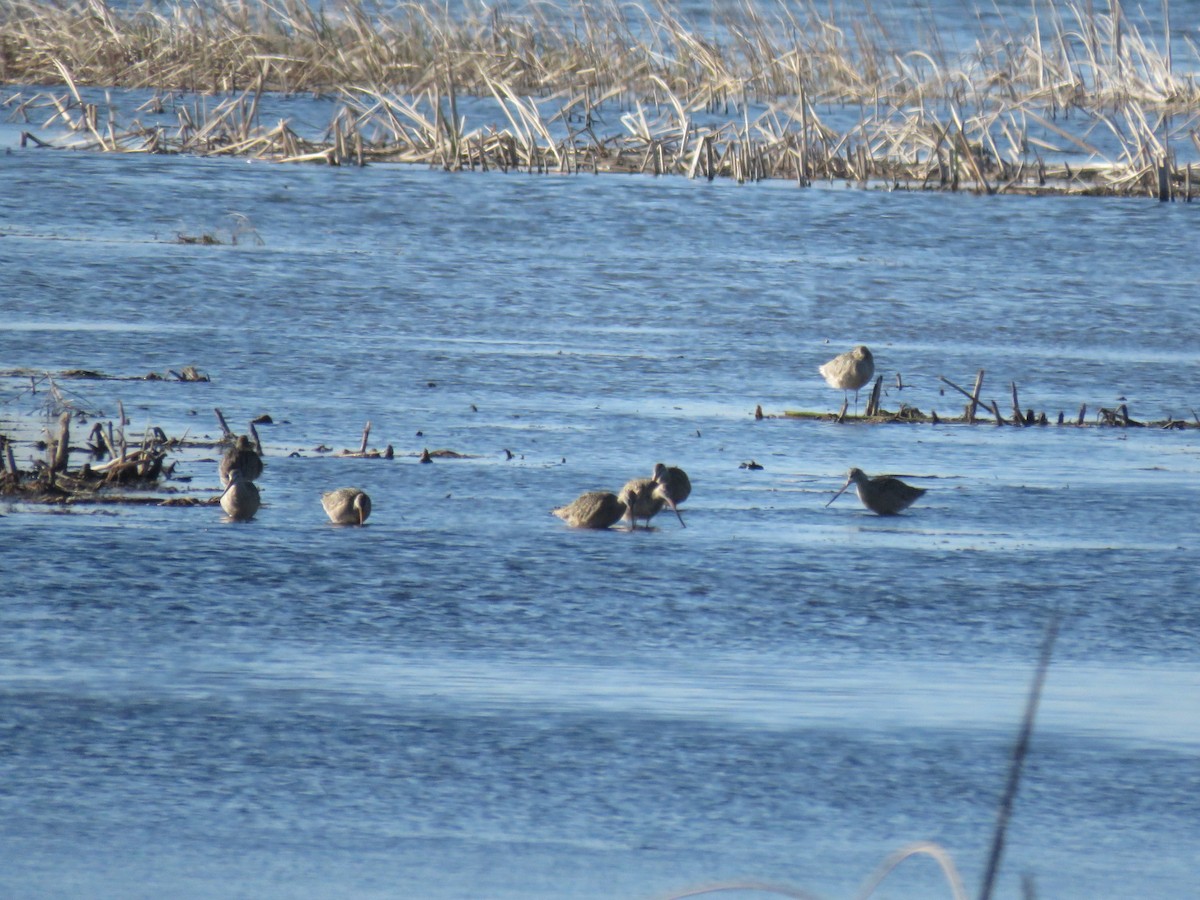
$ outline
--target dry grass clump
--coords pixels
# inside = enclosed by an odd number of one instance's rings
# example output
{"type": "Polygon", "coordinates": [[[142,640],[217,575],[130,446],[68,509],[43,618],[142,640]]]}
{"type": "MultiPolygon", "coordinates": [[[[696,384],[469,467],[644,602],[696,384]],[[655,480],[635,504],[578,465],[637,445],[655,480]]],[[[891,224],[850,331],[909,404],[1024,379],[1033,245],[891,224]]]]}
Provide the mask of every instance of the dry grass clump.
{"type": "Polygon", "coordinates": [[[750,0],[699,28],[664,0],[641,6],[581,2],[452,15],[413,3],[377,15],[356,0],[317,10],[297,0],[253,5],[224,0],[160,9],[114,9],[100,0],[65,7],[45,0],[0,0],[0,81],[67,86],[68,96],[46,93],[8,99],[14,115],[30,123],[39,111],[87,137],[79,144],[97,149],[249,155],[278,160],[360,164],[385,160],[467,168],[537,171],[635,171],[755,180],[763,178],[836,179],[914,188],[1191,195],[1191,167],[1175,161],[1181,148],[1194,157],[1200,86],[1123,14],[1095,14],[1091,4],[1033,5],[1036,15],[1005,32],[981,35],[970,52],[951,56],[932,35],[929,49],[903,45],[873,18],[844,25],[813,4],[794,13],[781,6],[766,15],[750,0]],[[176,115],[172,126],[119,123],[82,99],[83,84],[225,95],[216,105],[156,98],[176,115]],[[268,92],[310,92],[338,98],[338,108],[325,136],[302,135],[287,121],[262,124],[259,103],[268,92]],[[499,117],[493,124],[469,128],[458,101],[489,97],[499,117]]]}

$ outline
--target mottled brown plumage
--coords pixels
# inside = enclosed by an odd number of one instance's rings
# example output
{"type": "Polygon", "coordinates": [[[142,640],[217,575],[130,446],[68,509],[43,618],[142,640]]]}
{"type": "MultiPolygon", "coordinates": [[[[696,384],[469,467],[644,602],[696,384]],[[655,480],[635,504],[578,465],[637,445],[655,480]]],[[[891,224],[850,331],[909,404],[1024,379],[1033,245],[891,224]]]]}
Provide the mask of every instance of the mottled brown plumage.
{"type": "Polygon", "coordinates": [[[656,463],[652,479],[661,486],[661,492],[666,503],[677,516],[682,526],[687,527],[677,506],[683,502],[690,496],[691,490],[690,480],[686,472],[680,468],[666,466],[662,463],[656,463]]]}
{"type": "Polygon", "coordinates": [[[372,506],[370,496],[359,488],[342,488],[322,494],[322,506],[332,523],[342,525],[363,525],[370,514],[372,506]]]}
{"type": "Polygon", "coordinates": [[[651,519],[660,511],[666,502],[665,488],[652,478],[639,478],[631,480],[624,485],[619,495],[619,499],[626,507],[625,517],[630,520],[630,530],[636,529],[638,519],[644,519],[648,529],[651,519]]]}
{"type": "Polygon", "coordinates": [[[612,492],[602,491],[592,491],[583,494],[571,503],[565,506],[553,509],[551,513],[562,519],[572,528],[606,529],[619,522],[626,512],[625,504],[612,492]]]}
{"type": "Polygon", "coordinates": [[[240,473],[244,481],[252,482],[259,478],[263,471],[263,464],[261,458],[251,445],[249,439],[246,435],[240,435],[233,446],[226,451],[219,463],[219,475],[223,485],[229,485],[231,473],[236,470],[240,473]]]}
{"type": "Polygon", "coordinates": [[[826,505],[826,508],[851,485],[855,485],[858,497],[866,508],[879,515],[895,515],[912,505],[927,490],[909,485],[892,476],[885,475],[870,477],[857,467],[849,470],[847,481],[826,505]]]}

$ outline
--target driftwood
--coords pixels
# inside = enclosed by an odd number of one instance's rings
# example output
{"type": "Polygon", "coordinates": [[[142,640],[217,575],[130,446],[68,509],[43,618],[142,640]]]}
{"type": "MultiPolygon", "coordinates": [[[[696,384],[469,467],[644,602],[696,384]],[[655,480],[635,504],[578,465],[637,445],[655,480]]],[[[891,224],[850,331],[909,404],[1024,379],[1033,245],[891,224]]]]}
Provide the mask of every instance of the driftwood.
{"type": "Polygon", "coordinates": [[[359,449],[355,451],[346,449],[335,454],[339,457],[374,459],[393,459],[395,455],[394,447],[389,443],[383,451],[376,449],[368,449],[368,442],[372,424],[367,420],[363,430],[359,449]]]}

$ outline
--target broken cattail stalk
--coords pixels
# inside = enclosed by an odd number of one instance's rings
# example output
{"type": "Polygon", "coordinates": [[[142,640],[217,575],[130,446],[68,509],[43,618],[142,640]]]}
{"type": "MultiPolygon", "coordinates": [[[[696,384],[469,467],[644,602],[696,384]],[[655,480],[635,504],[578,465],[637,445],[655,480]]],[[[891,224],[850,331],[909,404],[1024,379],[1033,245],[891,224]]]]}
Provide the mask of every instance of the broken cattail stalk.
{"type": "Polygon", "coordinates": [[[883,376],[879,376],[876,380],[864,414],[867,418],[878,414],[883,376]]]}
{"type": "Polygon", "coordinates": [[[249,429],[251,437],[255,446],[256,451],[260,457],[264,455],[260,438],[253,422],[249,423],[249,429]]]}
{"type": "Polygon", "coordinates": [[[63,412],[60,417],[59,424],[59,433],[51,467],[53,472],[63,472],[67,469],[69,454],[69,424],[71,416],[70,412],[63,412]]]}
{"type": "Polygon", "coordinates": [[[979,369],[971,397],[972,402],[968,417],[968,421],[973,423],[975,418],[977,408],[980,402],[980,394],[981,388],[984,378],[984,369],[979,369]]]}
{"type": "Polygon", "coordinates": [[[1013,425],[1026,425],[1025,418],[1020,408],[1018,397],[1018,391],[1015,381],[1010,383],[1011,387],[1013,416],[1013,425]]]}
{"type": "Polygon", "coordinates": [[[369,435],[371,428],[371,422],[367,421],[364,428],[359,453],[365,455],[367,447],[369,435]]]}
{"type": "Polygon", "coordinates": [[[219,408],[213,408],[219,425],[222,431],[223,439],[231,438],[234,435],[228,426],[222,412],[219,408]]]}
{"type": "Polygon", "coordinates": [[[984,376],[984,369],[978,372],[973,392],[968,392],[953,382],[943,376],[939,375],[939,380],[965,396],[972,402],[964,408],[964,413],[968,423],[974,424],[975,418],[976,408],[980,403],[979,396],[984,376]]]}
{"type": "Polygon", "coordinates": [[[15,481],[19,478],[19,473],[15,461],[12,441],[3,437],[4,453],[8,472],[15,481]]]}

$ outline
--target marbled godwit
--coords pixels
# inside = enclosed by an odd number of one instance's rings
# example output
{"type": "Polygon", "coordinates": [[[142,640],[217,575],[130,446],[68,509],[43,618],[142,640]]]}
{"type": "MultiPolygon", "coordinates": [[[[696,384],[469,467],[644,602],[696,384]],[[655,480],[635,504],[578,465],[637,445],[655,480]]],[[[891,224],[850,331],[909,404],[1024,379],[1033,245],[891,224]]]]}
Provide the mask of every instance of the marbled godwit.
{"type": "Polygon", "coordinates": [[[322,494],[322,506],[332,523],[342,525],[363,525],[370,514],[372,505],[369,495],[357,488],[342,488],[322,494]]]}
{"type": "Polygon", "coordinates": [[[244,481],[252,482],[261,476],[263,469],[263,464],[261,458],[251,445],[249,439],[246,435],[240,435],[233,446],[226,451],[219,463],[219,475],[223,485],[229,485],[231,473],[236,470],[240,473],[244,481]]]}
{"type": "Polygon", "coordinates": [[[866,508],[879,515],[895,515],[912,505],[927,490],[909,485],[892,476],[881,476],[869,477],[859,468],[850,468],[846,482],[826,505],[826,508],[853,483],[856,487],[857,495],[866,508]]]}
{"type": "Polygon", "coordinates": [[[872,354],[866,346],[860,345],[847,352],[840,354],[817,369],[830,386],[845,391],[854,390],[856,394],[856,413],[857,415],[858,391],[871,380],[874,374],[874,364],[872,354]]]}
{"type": "Polygon", "coordinates": [[[551,510],[552,514],[562,519],[572,528],[606,529],[617,523],[625,514],[626,506],[614,493],[605,491],[594,491],[584,493],[570,504],[551,510]]]}
{"type": "Polygon", "coordinates": [[[220,504],[223,510],[230,519],[236,521],[248,521],[252,519],[260,508],[261,502],[259,491],[254,483],[244,478],[237,468],[231,470],[228,484],[220,498],[220,504]]]}
{"type": "Polygon", "coordinates": [[[685,501],[690,495],[691,489],[690,479],[685,471],[677,467],[668,467],[661,463],[656,463],[652,479],[661,486],[660,492],[663,496],[666,503],[678,517],[682,527],[686,526],[678,509],[678,505],[685,501]]]}
{"type": "Polygon", "coordinates": [[[648,530],[650,519],[661,510],[666,501],[665,488],[652,478],[639,478],[631,480],[624,485],[619,495],[619,499],[626,507],[625,516],[630,519],[630,531],[637,529],[637,519],[644,519],[648,530]]]}

